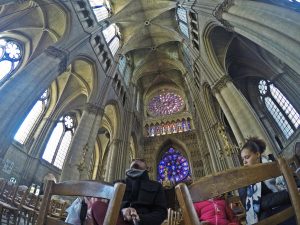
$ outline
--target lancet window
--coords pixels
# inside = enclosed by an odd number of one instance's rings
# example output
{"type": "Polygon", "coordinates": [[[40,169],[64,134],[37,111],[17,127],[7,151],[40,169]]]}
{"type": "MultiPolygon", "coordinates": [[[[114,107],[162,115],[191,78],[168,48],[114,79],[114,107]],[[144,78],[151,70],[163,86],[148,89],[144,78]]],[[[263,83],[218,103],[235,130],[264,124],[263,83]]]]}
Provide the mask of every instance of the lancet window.
{"type": "Polygon", "coordinates": [[[260,97],[262,101],[280,129],[284,135],[287,139],[293,134],[300,124],[300,115],[294,107],[289,101],[282,93],[274,84],[267,80],[260,80],[258,86],[260,97]]]}
{"type": "Polygon", "coordinates": [[[72,114],[68,114],[66,115],[61,117],[55,127],[52,133],[48,142],[42,158],[50,163],[56,167],[60,169],[62,169],[63,165],[64,162],[75,131],[76,119],[74,115],[72,114]]]}
{"type": "Polygon", "coordinates": [[[15,140],[21,144],[24,144],[33,130],[35,126],[42,116],[43,116],[47,109],[49,104],[50,98],[50,91],[46,90],[39,99],[28,114],[18,130],[14,137],[15,140]]]}
{"type": "Polygon", "coordinates": [[[177,18],[179,28],[182,33],[188,38],[189,38],[189,32],[187,16],[187,12],[184,8],[180,7],[178,7],[176,11],[176,20],[177,18]]]}
{"type": "Polygon", "coordinates": [[[110,49],[112,54],[115,55],[120,46],[120,34],[119,27],[115,24],[111,24],[111,25],[107,27],[107,28],[103,30],[103,34],[108,45],[110,49]]]}

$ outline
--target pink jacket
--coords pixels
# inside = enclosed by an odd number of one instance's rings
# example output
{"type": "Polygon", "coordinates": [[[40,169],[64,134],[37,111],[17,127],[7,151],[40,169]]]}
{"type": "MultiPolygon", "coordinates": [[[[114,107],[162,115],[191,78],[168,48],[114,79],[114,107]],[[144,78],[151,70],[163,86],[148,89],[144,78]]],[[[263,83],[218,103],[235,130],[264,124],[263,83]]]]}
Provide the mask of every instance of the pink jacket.
{"type": "Polygon", "coordinates": [[[205,201],[194,203],[195,208],[200,221],[204,221],[208,222],[212,225],[238,225],[239,223],[233,214],[232,210],[228,207],[224,199],[211,199],[205,201]]]}

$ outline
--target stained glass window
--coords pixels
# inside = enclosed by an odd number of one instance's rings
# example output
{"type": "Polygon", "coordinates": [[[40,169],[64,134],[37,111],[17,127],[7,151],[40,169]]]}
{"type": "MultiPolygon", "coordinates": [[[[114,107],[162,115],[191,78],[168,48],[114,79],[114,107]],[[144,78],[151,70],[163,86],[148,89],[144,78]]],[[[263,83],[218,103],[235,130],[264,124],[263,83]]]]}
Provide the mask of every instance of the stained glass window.
{"type": "Polygon", "coordinates": [[[177,14],[179,19],[184,22],[187,23],[187,14],[185,9],[179,7],[178,9],[177,7],[177,14]]]}
{"type": "Polygon", "coordinates": [[[125,56],[121,56],[123,57],[120,57],[119,62],[119,69],[120,73],[124,76],[125,75],[126,65],[127,61],[125,56]]]}
{"type": "Polygon", "coordinates": [[[176,17],[178,21],[178,25],[181,32],[188,38],[189,38],[189,30],[188,26],[187,13],[185,9],[180,7],[178,7],[176,11],[176,17]]]}
{"type": "Polygon", "coordinates": [[[98,22],[103,20],[107,18],[111,15],[111,7],[109,1],[105,0],[89,0],[91,6],[96,17],[98,22]]]}
{"type": "Polygon", "coordinates": [[[53,131],[48,142],[42,158],[55,166],[60,169],[62,169],[64,161],[71,143],[72,139],[75,129],[75,124],[76,118],[72,115],[67,115],[60,118],[59,121],[53,131]]]}
{"type": "Polygon", "coordinates": [[[175,183],[191,179],[190,178],[190,170],[188,160],[179,152],[181,151],[176,150],[172,147],[170,147],[167,152],[164,153],[158,166],[158,180],[161,181],[165,180],[167,174],[167,179],[175,183]]]}
{"type": "Polygon", "coordinates": [[[6,39],[0,38],[0,81],[4,79],[6,77],[12,74],[16,69],[20,62],[22,58],[22,53],[21,48],[19,43],[13,40],[6,39]]]}
{"type": "Polygon", "coordinates": [[[169,90],[162,90],[159,94],[153,97],[148,103],[148,112],[153,116],[163,116],[172,114],[180,112],[183,108],[185,104],[183,98],[178,94],[169,90]]]}
{"type": "Polygon", "coordinates": [[[22,124],[15,135],[14,138],[16,141],[22,144],[24,144],[27,138],[33,129],[34,126],[38,120],[40,118],[47,108],[49,100],[49,90],[46,90],[40,98],[33,107],[29,113],[26,117],[22,124]]]}
{"type": "Polygon", "coordinates": [[[115,24],[111,24],[110,26],[103,30],[103,34],[108,45],[113,55],[115,55],[115,54],[120,46],[120,32],[118,26],[115,24]]]}
{"type": "Polygon", "coordinates": [[[181,120],[177,120],[177,122],[171,121],[173,122],[165,122],[167,123],[162,122],[159,124],[157,123],[156,125],[150,124],[150,127],[147,123],[145,126],[146,131],[145,133],[147,137],[152,137],[169,134],[173,134],[177,133],[186,132],[191,130],[191,126],[190,121],[189,119],[183,119],[180,121],[181,120]]]}
{"type": "Polygon", "coordinates": [[[258,84],[258,88],[260,95],[261,100],[263,101],[267,109],[287,139],[295,132],[295,130],[299,127],[300,123],[300,115],[293,106],[277,87],[269,81],[265,80],[260,80],[258,84]]]}

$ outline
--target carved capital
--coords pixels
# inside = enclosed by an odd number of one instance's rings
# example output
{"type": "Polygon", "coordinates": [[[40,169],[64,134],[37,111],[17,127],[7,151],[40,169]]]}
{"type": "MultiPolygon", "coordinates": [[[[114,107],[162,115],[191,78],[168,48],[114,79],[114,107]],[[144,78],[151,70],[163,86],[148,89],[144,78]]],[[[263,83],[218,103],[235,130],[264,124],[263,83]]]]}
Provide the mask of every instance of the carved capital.
{"type": "Polygon", "coordinates": [[[219,79],[213,86],[212,89],[213,93],[219,92],[222,89],[226,86],[227,82],[232,81],[231,77],[229,75],[225,75],[219,79]]]}
{"type": "Polygon", "coordinates": [[[233,32],[233,26],[227,21],[222,18],[222,14],[225,12],[228,12],[228,9],[232,6],[234,5],[234,0],[224,0],[222,3],[217,6],[213,12],[213,16],[225,27],[225,29],[231,32],[233,32]]]}
{"type": "Polygon", "coordinates": [[[85,108],[86,111],[90,113],[97,114],[102,114],[103,116],[104,110],[101,106],[91,103],[86,103],[85,108]]]}
{"type": "Polygon", "coordinates": [[[65,51],[57,48],[53,46],[49,46],[45,51],[46,55],[47,55],[51,57],[56,58],[60,60],[59,66],[58,70],[60,74],[61,73],[65,71],[67,67],[68,57],[68,52],[65,51]]]}
{"type": "Polygon", "coordinates": [[[224,0],[223,2],[218,5],[217,6],[213,12],[213,15],[219,20],[223,19],[222,18],[222,13],[224,12],[228,12],[228,9],[232,6],[234,5],[234,0],[224,0]]]}

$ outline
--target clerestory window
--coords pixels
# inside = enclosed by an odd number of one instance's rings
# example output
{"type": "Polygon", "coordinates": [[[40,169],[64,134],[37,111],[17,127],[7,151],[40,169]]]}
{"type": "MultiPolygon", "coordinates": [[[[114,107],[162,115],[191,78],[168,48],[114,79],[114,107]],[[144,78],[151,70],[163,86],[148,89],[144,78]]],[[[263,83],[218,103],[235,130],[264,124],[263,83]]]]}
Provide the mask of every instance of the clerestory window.
{"type": "Polygon", "coordinates": [[[187,12],[184,8],[180,7],[178,7],[176,11],[176,20],[177,18],[179,28],[183,35],[184,34],[188,39],[189,37],[189,30],[188,25],[187,12]]]}
{"type": "Polygon", "coordinates": [[[115,24],[111,24],[110,26],[103,30],[103,34],[108,45],[110,49],[112,54],[115,55],[120,46],[120,32],[118,26],[115,24]]]}
{"type": "Polygon", "coordinates": [[[91,6],[96,17],[98,22],[103,20],[107,18],[111,15],[111,7],[109,1],[105,0],[89,0],[91,6]]]}
{"type": "Polygon", "coordinates": [[[267,80],[260,80],[258,84],[258,88],[261,100],[265,105],[267,109],[284,135],[287,139],[293,134],[300,124],[300,115],[294,107],[289,101],[282,93],[274,84],[267,80]]]}

